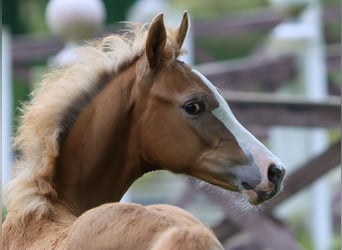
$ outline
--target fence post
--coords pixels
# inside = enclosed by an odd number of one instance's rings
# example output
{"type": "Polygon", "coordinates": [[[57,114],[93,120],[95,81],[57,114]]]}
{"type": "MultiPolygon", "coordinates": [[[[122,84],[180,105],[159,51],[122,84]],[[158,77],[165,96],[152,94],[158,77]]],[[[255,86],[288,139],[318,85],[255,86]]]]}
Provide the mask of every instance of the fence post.
{"type": "MultiPolygon", "coordinates": [[[[296,55],[302,84],[297,91],[311,99],[317,100],[324,99],[327,95],[327,76],[324,51],[324,46],[322,34],[321,11],[320,0],[289,1],[273,0],[274,3],[286,10],[296,10],[296,15],[276,27],[273,31],[272,35],[273,43],[278,45],[278,50],[285,50],[296,55]]],[[[330,249],[332,241],[332,224],[330,202],[331,202],[327,180],[326,178],[321,178],[313,184],[309,194],[308,201],[310,212],[311,233],[312,243],[315,250],[326,250],[330,249]]],[[[297,147],[297,151],[290,159],[304,158],[309,159],[323,152],[328,145],[328,139],[325,130],[321,128],[316,128],[299,134],[302,134],[300,138],[281,137],[282,139],[273,139],[277,146],[285,148],[285,152],[289,148],[293,150],[297,147]],[[291,143],[290,147],[286,146],[285,143],[291,143]]]]}
{"type": "MultiPolygon", "coordinates": [[[[327,82],[327,76],[324,49],[324,45],[322,33],[321,12],[320,0],[310,0],[308,6],[301,16],[301,21],[308,26],[312,28],[312,37],[305,48],[300,55],[301,59],[302,75],[305,86],[305,90],[308,97],[314,99],[323,99],[328,95],[327,82]]],[[[331,197],[327,178],[321,178],[312,185],[310,192],[311,197],[311,216],[312,220],[311,231],[311,236],[314,247],[317,250],[331,250],[332,234],[331,198],[331,197]]],[[[325,129],[319,128],[315,128],[310,131],[308,145],[309,145],[308,154],[312,157],[321,153],[328,147],[328,138],[325,129]]]]}
{"type": "Polygon", "coordinates": [[[2,82],[1,101],[2,111],[1,115],[2,119],[2,138],[1,148],[2,170],[2,189],[6,185],[10,178],[11,173],[12,157],[11,148],[12,122],[12,64],[11,55],[10,36],[8,31],[3,28],[2,33],[2,82]]]}

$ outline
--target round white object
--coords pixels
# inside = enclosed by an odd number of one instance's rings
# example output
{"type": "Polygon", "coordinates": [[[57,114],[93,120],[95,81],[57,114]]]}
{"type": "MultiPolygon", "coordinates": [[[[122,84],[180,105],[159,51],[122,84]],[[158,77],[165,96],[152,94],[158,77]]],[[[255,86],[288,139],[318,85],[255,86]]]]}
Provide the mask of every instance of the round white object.
{"type": "Polygon", "coordinates": [[[46,12],[46,16],[47,22],[52,32],[63,37],[68,40],[78,40],[90,38],[97,31],[101,28],[103,22],[105,17],[105,8],[101,0],[50,0],[47,6],[46,12]]]}

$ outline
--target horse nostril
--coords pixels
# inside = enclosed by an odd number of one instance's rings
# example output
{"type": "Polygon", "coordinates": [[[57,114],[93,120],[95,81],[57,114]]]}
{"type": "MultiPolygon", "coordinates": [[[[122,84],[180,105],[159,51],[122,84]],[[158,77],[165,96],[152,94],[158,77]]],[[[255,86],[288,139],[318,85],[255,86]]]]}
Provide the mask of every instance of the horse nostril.
{"type": "Polygon", "coordinates": [[[243,182],[242,185],[244,189],[248,190],[252,190],[253,188],[251,185],[246,182],[243,182]]]}
{"type": "Polygon", "coordinates": [[[280,167],[274,164],[270,165],[270,166],[268,170],[268,178],[270,182],[276,185],[278,185],[282,179],[284,175],[284,170],[280,167]]]}

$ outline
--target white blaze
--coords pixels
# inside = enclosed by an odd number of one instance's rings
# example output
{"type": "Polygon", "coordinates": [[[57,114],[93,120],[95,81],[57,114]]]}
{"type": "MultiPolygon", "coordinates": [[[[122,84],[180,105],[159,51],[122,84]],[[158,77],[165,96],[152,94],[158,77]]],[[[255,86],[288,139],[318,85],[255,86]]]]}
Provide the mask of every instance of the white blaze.
{"type": "Polygon", "coordinates": [[[228,104],[224,98],[219,92],[215,86],[202,74],[198,70],[193,69],[192,71],[205,83],[215,96],[220,106],[212,110],[213,115],[231,132],[239,144],[241,148],[245,150],[245,149],[249,150],[252,154],[256,151],[264,153],[273,159],[274,163],[280,163],[276,156],[275,156],[257,139],[246,129],[241,125],[232,112],[228,104]]]}

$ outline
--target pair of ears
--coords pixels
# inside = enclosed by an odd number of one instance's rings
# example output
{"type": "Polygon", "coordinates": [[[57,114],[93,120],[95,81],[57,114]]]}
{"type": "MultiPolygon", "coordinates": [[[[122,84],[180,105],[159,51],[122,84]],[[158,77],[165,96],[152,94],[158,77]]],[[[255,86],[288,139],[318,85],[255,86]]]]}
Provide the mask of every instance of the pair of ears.
{"type": "MultiPolygon", "coordinates": [[[[154,18],[151,23],[149,28],[145,45],[145,52],[150,69],[158,68],[157,67],[162,64],[163,54],[167,40],[167,34],[165,24],[164,26],[163,14],[161,13],[154,18]]],[[[175,42],[178,47],[177,49],[181,49],[189,28],[189,17],[187,12],[184,12],[181,23],[175,33],[176,37],[175,42]]]]}

